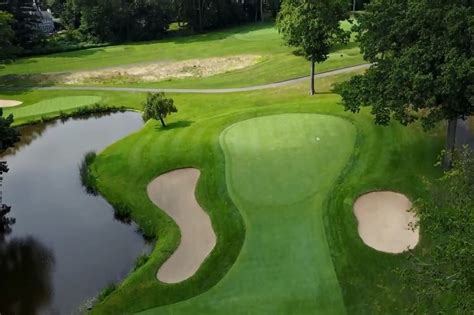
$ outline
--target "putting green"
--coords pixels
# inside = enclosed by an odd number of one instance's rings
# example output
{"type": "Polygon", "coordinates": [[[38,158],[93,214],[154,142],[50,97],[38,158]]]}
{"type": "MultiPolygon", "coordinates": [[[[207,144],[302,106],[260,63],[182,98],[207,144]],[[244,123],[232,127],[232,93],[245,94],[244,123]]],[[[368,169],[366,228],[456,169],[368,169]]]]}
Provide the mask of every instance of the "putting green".
{"type": "Polygon", "coordinates": [[[221,135],[220,140],[226,159],[226,179],[229,193],[244,218],[246,229],[245,241],[238,259],[227,275],[215,286],[204,294],[182,302],[147,310],[144,314],[346,314],[345,308],[329,250],[323,223],[323,205],[331,188],[347,163],[353,150],[356,136],[355,126],[338,117],[313,114],[281,114],[250,119],[230,126],[221,135]]]}
{"type": "Polygon", "coordinates": [[[15,119],[38,115],[43,115],[61,111],[66,111],[71,109],[88,106],[100,102],[102,98],[97,96],[68,96],[66,97],[60,97],[44,100],[28,106],[21,107],[17,109],[11,109],[5,112],[9,114],[10,113],[14,114],[15,119]]]}

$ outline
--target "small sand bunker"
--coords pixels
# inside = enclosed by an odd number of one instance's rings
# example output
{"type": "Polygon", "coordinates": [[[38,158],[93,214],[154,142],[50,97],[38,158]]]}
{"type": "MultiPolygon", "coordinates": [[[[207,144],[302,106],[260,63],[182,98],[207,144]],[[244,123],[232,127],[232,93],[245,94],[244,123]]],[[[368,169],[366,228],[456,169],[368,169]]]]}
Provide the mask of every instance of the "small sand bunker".
{"type": "Polygon", "coordinates": [[[205,77],[236,70],[242,69],[258,62],[259,56],[255,55],[241,55],[215,58],[185,60],[176,62],[163,62],[147,64],[125,66],[91,71],[82,71],[69,74],[64,74],[60,75],[60,82],[67,84],[79,84],[89,82],[108,82],[116,80],[123,82],[156,82],[171,79],[176,79],[194,77],[205,77]]]}
{"type": "Polygon", "coordinates": [[[0,98],[0,108],[14,107],[17,106],[21,105],[22,103],[21,101],[9,100],[1,100],[0,98]]]}
{"type": "Polygon", "coordinates": [[[399,253],[415,247],[419,240],[419,229],[412,230],[411,224],[417,223],[415,213],[407,211],[412,208],[412,204],[407,197],[399,193],[385,191],[368,193],[358,198],[354,205],[354,211],[358,221],[358,231],[364,243],[373,248],[380,251],[390,253],[399,253]]]}
{"type": "Polygon", "coordinates": [[[211,221],[208,215],[199,205],[195,197],[195,190],[200,174],[199,170],[191,168],[173,170],[158,177],[149,184],[147,190],[149,198],[159,207],[167,213],[177,224],[181,232],[181,241],[177,249],[159,269],[157,275],[158,280],[167,283],[177,283],[185,280],[194,275],[200,266],[216,245],[216,236],[212,227],[211,221]]]}

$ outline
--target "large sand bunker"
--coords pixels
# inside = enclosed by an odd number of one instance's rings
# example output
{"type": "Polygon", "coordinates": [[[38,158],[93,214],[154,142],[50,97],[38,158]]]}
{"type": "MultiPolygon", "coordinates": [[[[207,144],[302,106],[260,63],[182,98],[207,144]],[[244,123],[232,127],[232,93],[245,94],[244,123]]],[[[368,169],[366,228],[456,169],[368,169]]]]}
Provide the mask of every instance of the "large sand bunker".
{"type": "Polygon", "coordinates": [[[21,101],[9,100],[1,100],[0,98],[0,108],[14,107],[17,106],[21,105],[22,103],[21,101]]]}
{"type": "Polygon", "coordinates": [[[181,241],[177,249],[159,269],[157,275],[158,280],[167,283],[177,283],[185,280],[194,275],[202,263],[211,252],[216,243],[216,237],[209,216],[199,205],[195,197],[195,190],[200,174],[199,170],[191,168],[173,170],[158,177],[149,184],[147,190],[149,198],[159,207],[165,211],[177,224],[181,232],[181,241]]]}
{"type": "Polygon", "coordinates": [[[416,223],[416,217],[414,213],[408,211],[412,208],[412,204],[407,197],[399,193],[385,191],[368,193],[358,198],[354,205],[354,212],[358,220],[358,229],[360,236],[365,244],[377,250],[390,253],[400,253],[408,249],[414,248],[417,244],[419,240],[419,228],[413,230],[412,224],[416,223]]]}
{"type": "Polygon", "coordinates": [[[195,59],[173,62],[164,62],[118,67],[89,71],[83,71],[67,74],[58,74],[60,82],[67,84],[77,84],[95,82],[108,82],[116,80],[123,82],[156,82],[171,79],[177,79],[195,77],[205,77],[245,68],[254,64],[258,61],[259,56],[255,55],[241,55],[237,56],[220,57],[201,59],[195,59]]]}

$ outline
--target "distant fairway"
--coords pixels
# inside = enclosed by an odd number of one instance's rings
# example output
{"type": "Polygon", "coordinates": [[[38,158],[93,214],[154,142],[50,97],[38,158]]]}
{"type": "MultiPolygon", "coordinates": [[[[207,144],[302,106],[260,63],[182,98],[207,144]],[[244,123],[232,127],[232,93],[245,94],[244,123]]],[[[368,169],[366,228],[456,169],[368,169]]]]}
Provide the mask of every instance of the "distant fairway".
{"type": "Polygon", "coordinates": [[[227,276],[207,293],[192,299],[172,305],[152,309],[142,314],[345,314],[345,308],[327,242],[322,215],[322,205],[329,191],[348,161],[354,146],[356,132],[354,126],[341,118],[314,114],[282,114],[247,120],[233,125],[225,130],[221,136],[221,142],[226,158],[226,174],[228,189],[233,200],[244,218],[246,229],[245,241],[239,257],[227,276]]]}
{"type": "MultiPolygon", "coordinates": [[[[223,30],[191,36],[170,38],[157,41],[116,45],[19,59],[0,68],[0,90],[2,85],[10,86],[53,85],[65,84],[59,79],[55,79],[52,73],[97,70],[112,67],[127,68],[133,65],[142,67],[152,63],[169,63],[190,60],[199,60],[209,58],[226,58],[247,55],[260,56],[258,62],[242,69],[227,71],[207,77],[193,77],[177,79],[169,79],[153,82],[117,75],[101,80],[91,80],[82,84],[89,85],[129,86],[181,88],[191,87],[198,88],[240,87],[281,81],[308,75],[310,69],[308,61],[301,56],[295,55],[292,48],[285,45],[280,35],[271,23],[246,25],[223,30]]],[[[364,63],[362,56],[356,43],[352,42],[343,47],[337,47],[331,52],[327,61],[317,65],[316,71],[320,72],[364,63]]],[[[347,22],[341,26],[347,28],[347,22]]]]}
{"type": "Polygon", "coordinates": [[[102,98],[97,96],[70,96],[68,97],[58,97],[44,100],[34,104],[16,109],[14,111],[10,110],[5,110],[5,113],[9,114],[10,112],[14,112],[15,119],[19,119],[32,116],[55,113],[53,112],[65,111],[76,108],[91,105],[100,102],[102,98]]]}

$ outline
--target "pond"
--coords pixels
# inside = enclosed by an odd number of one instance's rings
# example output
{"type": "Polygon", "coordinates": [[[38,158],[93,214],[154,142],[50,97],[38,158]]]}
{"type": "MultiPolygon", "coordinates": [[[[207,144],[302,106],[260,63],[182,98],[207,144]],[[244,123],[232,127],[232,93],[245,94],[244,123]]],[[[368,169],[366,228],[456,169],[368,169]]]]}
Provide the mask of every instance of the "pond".
{"type": "Polygon", "coordinates": [[[77,311],[80,306],[95,296],[107,285],[122,280],[133,267],[136,257],[142,253],[150,250],[151,245],[146,243],[134,224],[125,224],[115,219],[112,207],[101,197],[87,194],[81,184],[79,177],[79,165],[85,153],[92,150],[100,151],[108,145],[141,128],[143,124],[140,114],[127,112],[82,120],[74,120],[24,127],[22,131],[22,141],[1,159],[7,161],[10,171],[3,176],[3,203],[12,207],[9,216],[17,219],[10,234],[0,241],[0,314],[69,314],[77,311]]]}

